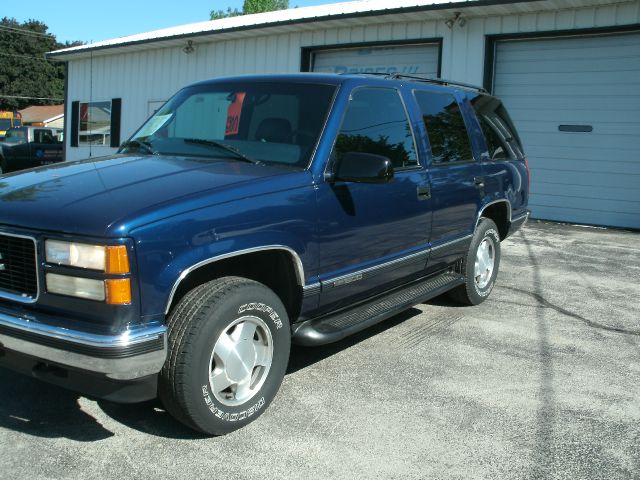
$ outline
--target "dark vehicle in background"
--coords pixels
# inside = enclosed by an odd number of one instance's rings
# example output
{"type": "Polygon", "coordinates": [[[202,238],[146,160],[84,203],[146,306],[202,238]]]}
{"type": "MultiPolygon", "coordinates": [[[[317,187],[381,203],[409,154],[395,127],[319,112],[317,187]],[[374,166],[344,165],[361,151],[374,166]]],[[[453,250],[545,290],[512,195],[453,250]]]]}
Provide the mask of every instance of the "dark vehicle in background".
{"type": "Polygon", "coordinates": [[[63,158],[63,144],[62,140],[63,130],[56,128],[28,126],[9,128],[5,137],[0,143],[0,174],[61,162],[63,158]]]}
{"type": "Polygon", "coordinates": [[[215,436],[233,431],[256,419],[274,399],[286,372],[292,342],[313,347],[341,340],[416,304],[445,293],[467,306],[482,303],[494,288],[500,261],[500,242],[522,226],[528,218],[529,171],[518,136],[500,100],[477,88],[446,81],[399,76],[296,74],[221,78],[185,87],[163,106],[113,156],[66,163],[0,178],[0,365],[94,396],[120,402],[140,402],[159,396],[167,411],[189,427],[215,436]]]}

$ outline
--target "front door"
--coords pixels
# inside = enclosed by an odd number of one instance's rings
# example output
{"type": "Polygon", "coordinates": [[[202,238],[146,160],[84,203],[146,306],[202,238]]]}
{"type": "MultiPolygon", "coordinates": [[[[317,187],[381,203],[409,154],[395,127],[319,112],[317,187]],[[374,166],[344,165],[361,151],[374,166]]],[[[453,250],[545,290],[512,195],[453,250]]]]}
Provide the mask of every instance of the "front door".
{"type": "Polygon", "coordinates": [[[428,240],[431,221],[431,203],[429,199],[429,176],[418,160],[413,134],[400,93],[394,88],[361,87],[352,91],[332,155],[335,166],[346,152],[372,153],[390,158],[394,167],[394,178],[390,183],[378,184],[338,181],[324,181],[318,188],[319,232],[319,270],[322,289],[320,307],[326,309],[339,308],[371,295],[395,283],[402,283],[420,275],[424,270],[428,253],[428,240]]]}

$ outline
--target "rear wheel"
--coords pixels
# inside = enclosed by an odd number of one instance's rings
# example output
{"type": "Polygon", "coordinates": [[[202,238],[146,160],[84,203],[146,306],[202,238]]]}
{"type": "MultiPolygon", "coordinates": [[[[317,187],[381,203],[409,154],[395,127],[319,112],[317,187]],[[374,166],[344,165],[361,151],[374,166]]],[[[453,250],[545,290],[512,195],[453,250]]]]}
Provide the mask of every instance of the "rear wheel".
{"type": "Polygon", "coordinates": [[[222,435],[246,425],[261,415],[276,395],[286,371],[290,348],[290,328],[286,311],[277,295],[265,286],[255,281],[236,277],[224,277],[200,286],[188,293],[175,308],[168,319],[169,352],[167,361],[160,374],[159,395],[168,412],[188,426],[207,434],[222,435]]]}
{"type": "Polygon", "coordinates": [[[500,260],[500,239],[497,226],[491,219],[481,218],[478,224],[467,254],[462,263],[462,272],[465,279],[465,283],[449,292],[449,296],[456,301],[466,305],[476,305],[483,302],[489,295],[494,285],[498,272],[500,260]]]}

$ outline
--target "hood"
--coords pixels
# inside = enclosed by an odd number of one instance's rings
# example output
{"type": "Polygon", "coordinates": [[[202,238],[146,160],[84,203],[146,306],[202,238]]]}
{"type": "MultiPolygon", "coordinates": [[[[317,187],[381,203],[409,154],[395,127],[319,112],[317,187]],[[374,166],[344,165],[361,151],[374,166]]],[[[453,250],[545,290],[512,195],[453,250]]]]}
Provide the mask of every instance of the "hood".
{"type": "MultiPolygon", "coordinates": [[[[300,174],[297,170],[277,166],[257,165],[233,160],[188,157],[115,155],[96,159],[56,164],[0,177],[0,224],[35,229],[96,236],[125,236],[136,224],[136,218],[146,215],[147,222],[149,212],[157,210],[160,220],[163,211],[167,216],[180,213],[179,205],[189,203],[189,209],[199,208],[190,201],[208,194],[201,207],[248,196],[246,189],[234,190],[242,184],[262,184],[261,193],[268,183],[261,180],[277,176],[300,174]]],[[[283,189],[282,185],[269,187],[283,189]]]]}

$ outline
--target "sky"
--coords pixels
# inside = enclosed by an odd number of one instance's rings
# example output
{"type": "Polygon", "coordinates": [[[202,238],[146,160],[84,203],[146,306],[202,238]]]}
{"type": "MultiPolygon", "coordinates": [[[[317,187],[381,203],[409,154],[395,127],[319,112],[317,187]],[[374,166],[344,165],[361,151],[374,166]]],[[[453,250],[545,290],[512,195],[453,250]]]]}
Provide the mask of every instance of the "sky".
{"type": "MultiPolygon", "coordinates": [[[[14,18],[20,22],[30,19],[42,21],[49,27],[49,32],[55,35],[60,42],[79,40],[86,42],[92,42],[130,35],[168,27],[208,20],[210,10],[225,10],[229,7],[241,9],[244,0],[186,0],[180,1],[154,0],[109,0],[105,2],[91,2],[75,0],[64,0],[56,2],[40,0],[19,1],[1,0],[0,17],[14,18]]],[[[337,3],[338,0],[289,0],[290,7],[300,7],[332,3],[337,3]]]]}

